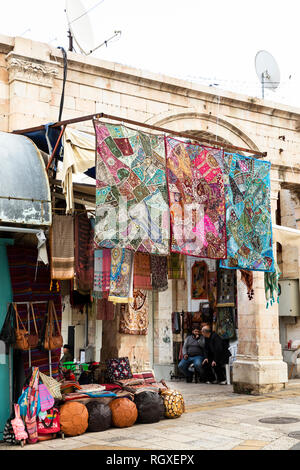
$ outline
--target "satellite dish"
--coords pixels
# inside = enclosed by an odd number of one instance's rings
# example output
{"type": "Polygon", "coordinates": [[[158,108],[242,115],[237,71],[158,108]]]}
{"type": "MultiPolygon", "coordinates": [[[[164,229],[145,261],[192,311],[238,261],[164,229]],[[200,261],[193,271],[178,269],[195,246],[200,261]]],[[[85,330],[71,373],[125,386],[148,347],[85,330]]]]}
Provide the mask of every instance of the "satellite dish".
{"type": "Polygon", "coordinates": [[[66,0],[66,12],[68,23],[70,33],[74,39],[80,50],[82,54],[88,55],[92,52],[95,47],[95,41],[92,26],[89,18],[88,13],[81,0],[66,0]]]}
{"type": "Polygon", "coordinates": [[[104,45],[107,46],[109,42],[120,35],[121,35],[121,31],[114,31],[113,36],[101,43],[96,45],[95,39],[91,22],[89,18],[89,13],[100,5],[104,0],[98,2],[94,6],[87,10],[81,0],[66,0],[66,12],[69,29],[69,39],[70,41],[69,50],[73,52],[73,39],[74,39],[80,50],[84,55],[89,55],[104,45]]]}
{"type": "Polygon", "coordinates": [[[262,50],[257,53],[255,60],[255,66],[257,75],[262,85],[262,96],[264,99],[264,90],[267,89],[274,91],[277,89],[280,83],[280,71],[277,63],[273,56],[267,51],[262,50]]]}

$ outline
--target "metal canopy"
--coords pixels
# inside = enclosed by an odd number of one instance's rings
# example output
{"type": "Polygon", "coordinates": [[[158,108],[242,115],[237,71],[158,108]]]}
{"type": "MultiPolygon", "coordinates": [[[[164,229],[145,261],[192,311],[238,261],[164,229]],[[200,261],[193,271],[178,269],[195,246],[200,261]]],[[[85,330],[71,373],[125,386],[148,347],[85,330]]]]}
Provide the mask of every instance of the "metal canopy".
{"type": "Polygon", "coordinates": [[[51,225],[52,221],[51,201],[50,188],[44,162],[38,149],[31,140],[23,136],[0,132],[0,222],[7,223],[46,226],[51,225]]]}

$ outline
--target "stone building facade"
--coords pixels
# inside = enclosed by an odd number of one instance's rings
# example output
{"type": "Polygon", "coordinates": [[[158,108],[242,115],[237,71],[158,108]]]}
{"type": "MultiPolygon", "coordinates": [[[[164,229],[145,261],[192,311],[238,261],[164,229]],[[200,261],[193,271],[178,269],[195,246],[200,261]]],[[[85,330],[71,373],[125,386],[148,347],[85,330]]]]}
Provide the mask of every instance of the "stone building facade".
{"type": "MultiPolygon", "coordinates": [[[[300,228],[300,163],[298,159],[300,148],[300,110],[250,97],[236,94],[161,75],[139,70],[126,66],[68,52],[68,73],[63,120],[101,112],[170,129],[177,132],[188,132],[200,138],[217,140],[222,144],[229,144],[268,153],[267,158],[272,162],[271,185],[272,216],[274,222],[294,228],[300,228]]],[[[24,39],[0,36],[0,130],[9,132],[57,121],[62,90],[63,62],[61,51],[48,45],[24,39]]],[[[233,380],[236,391],[256,393],[282,388],[287,381],[287,364],[283,361],[282,348],[279,339],[279,325],[278,304],[266,309],[263,273],[254,273],[255,298],[249,303],[245,286],[238,280],[238,303],[239,337],[238,356],[234,365],[233,380]]],[[[150,339],[139,340],[139,344],[133,344],[131,339],[118,338],[119,352],[127,352],[135,347],[147,351],[144,362],[154,366],[162,377],[171,369],[172,355],[171,312],[186,309],[188,305],[188,290],[183,281],[170,281],[168,292],[153,295],[151,309],[153,314],[150,339]]],[[[299,279],[299,255],[295,249],[281,247],[280,258],[283,277],[299,279]]],[[[300,336],[300,322],[296,318],[293,324],[286,324],[287,335],[300,336]]],[[[94,336],[97,350],[104,325],[96,325],[90,334],[94,336]]],[[[88,121],[74,126],[80,130],[92,133],[92,122],[88,121]]],[[[109,331],[102,337],[109,337],[109,331]]],[[[139,354],[137,350],[131,354],[139,354]]]]}

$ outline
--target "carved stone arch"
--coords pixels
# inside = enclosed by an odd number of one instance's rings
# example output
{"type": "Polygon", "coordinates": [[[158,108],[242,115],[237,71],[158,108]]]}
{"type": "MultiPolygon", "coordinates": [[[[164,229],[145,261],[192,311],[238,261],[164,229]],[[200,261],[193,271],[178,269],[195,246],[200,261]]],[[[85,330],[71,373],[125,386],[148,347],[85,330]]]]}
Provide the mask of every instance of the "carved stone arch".
{"type": "Polygon", "coordinates": [[[183,110],[170,111],[154,116],[146,121],[147,124],[163,127],[165,127],[173,131],[184,132],[188,132],[193,134],[199,138],[203,138],[211,140],[216,140],[216,136],[220,143],[227,144],[252,149],[259,152],[260,150],[257,144],[240,128],[228,121],[219,117],[209,114],[202,113],[192,108],[188,108],[183,110]]]}

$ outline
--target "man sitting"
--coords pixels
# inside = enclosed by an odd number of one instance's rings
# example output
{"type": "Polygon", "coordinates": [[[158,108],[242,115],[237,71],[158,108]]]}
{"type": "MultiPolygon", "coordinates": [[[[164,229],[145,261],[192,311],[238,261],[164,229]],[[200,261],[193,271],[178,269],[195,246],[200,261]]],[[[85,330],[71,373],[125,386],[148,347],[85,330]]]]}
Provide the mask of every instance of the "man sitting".
{"type": "Polygon", "coordinates": [[[202,376],[202,370],[201,365],[203,361],[204,357],[204,338],[200,335],[200,331],[198,327],[194,327],[191,335],[187,337],[184,343],[182,352],[183,354],[183,358],[180,362],[178,366],[180,370],[184,375],[188,383],[191,383],[193,378],[193,373],[188,368],[193,364],[196,371],[202,376]]]}
{"type": "Polygon", "coordinates": [[[213,383],[226,384],[226,374],[224,365],[228,363],[229,357],[232,355],[228,349],[228,345],[217,333],[213,332],[209,326],[202,327],[202,334],[205,339],[205,344],[204,351],[205,357],[202,364],[204,373],[205,375],[206,383],[213,383]]]}

